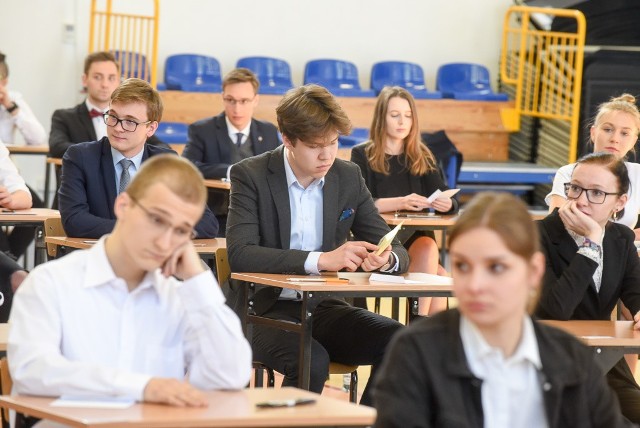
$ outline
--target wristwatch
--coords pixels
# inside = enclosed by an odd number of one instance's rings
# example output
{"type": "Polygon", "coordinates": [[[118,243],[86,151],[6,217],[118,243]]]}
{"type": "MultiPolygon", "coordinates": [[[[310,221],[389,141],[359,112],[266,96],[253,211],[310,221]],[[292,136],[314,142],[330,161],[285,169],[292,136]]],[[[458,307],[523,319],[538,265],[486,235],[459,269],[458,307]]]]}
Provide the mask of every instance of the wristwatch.
{"type": "Polygon", "coordinates": [[[15,110],[19,108],[19,107],[14,101],[10,107],[6,108],[7,112],[10,113],[14,112],[15,110]]]}

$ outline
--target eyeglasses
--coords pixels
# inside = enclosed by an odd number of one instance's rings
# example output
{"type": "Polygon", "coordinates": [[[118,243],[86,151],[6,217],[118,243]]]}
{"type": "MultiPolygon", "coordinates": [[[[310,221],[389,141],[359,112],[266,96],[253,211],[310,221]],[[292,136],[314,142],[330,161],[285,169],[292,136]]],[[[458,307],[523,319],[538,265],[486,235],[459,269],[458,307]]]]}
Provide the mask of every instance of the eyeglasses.
{"type": "Polygon", "coordinates": [[[255,97],[250,99],[248,98],[239,99],[239,100],[235,99],[231,97],[224,97],[223,99],[224,103],[228,105],[235,106],[239,104],[241,106],[245,106],[252,102],[255,98],[255,97]]]}
{"type": "Polygon", "coordinates": [[[168,220],[161,216],[152,212],[129,194],[130,199],[144,211],[151,226],[154,231],[159,234],[165,234],[170,228],[172,232],[172,237],[178,240],[184,240],[193,239],[196,237],[196,233],[192,227],[180,226],[174,227],[168,220]]]}
{"type": "Polygon", "coordinates": [[[585,190],[587,199],[590,203],[597,204],[603,204],[605,201],[607,195],[621,195],[621,193],[613,192],[606,192],[602,190],[598,189],[589,189],[581,187],[575,184],[569,183],[564,183],[564,187],[566,196],[570,199],[575,199],[579,198],[583,191],[585,190]]]}
{"type": "Polygon", "coordinates": [[[120,123],[123,129],[128,132],[135,132],[138,126],[139,125],[143,124],[145,125],[151,123],[151,121],[142,122],[138,122],[128,119],[121,119],[115,116],[108,113],[105,113],[103,117],[106,125],[112,127],[116,127],[120,123]]]}

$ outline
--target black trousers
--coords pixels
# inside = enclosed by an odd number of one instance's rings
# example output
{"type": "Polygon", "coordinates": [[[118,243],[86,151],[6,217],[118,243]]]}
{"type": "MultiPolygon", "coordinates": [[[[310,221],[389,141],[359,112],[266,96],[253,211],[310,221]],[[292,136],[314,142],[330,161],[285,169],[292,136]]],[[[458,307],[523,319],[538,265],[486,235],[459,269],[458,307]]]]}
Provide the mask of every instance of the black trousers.
{"type": "Polygon", "coordinates": [[[606,374],[607,380],[609,385],[616,394],[620,403],[621,410],[623,415],[632,422],[637,424],[640,423],[640,387],[636,382],[632,373],[625,359],[623,358],[606,374]]]}
{"type": "MultiPolygon", "coordinates": [[[[327,378],[330,361],[351,365],[372,365],[370,379],[362,394],[361,404],[372,406],[371,389],[387,346],[392,337],[402,326],[399,322],[364,309],[352,307],[342,300],[328,299],[319,304],[312,315],[312,332],[310,386],[311,391],[320,393],[327,378]]],[[[254,360],[261,362],[284,375],[283,386],[298,386],[298,378],[299,334],[274,328],[255,325],[253,329],[253,346],[254,360]]],[[[279,301],[263,316],[270,318],[299,322],[301,302],[279,301]]]]}

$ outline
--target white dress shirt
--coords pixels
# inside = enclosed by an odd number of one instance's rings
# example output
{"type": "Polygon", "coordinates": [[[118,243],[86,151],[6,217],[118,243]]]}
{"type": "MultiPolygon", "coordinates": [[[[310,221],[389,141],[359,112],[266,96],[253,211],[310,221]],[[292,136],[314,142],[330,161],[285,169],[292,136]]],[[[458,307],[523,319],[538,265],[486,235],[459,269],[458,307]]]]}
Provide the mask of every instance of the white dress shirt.
{"type": "Polygon", "coordinates": [[[125,281],[115,276],[105,252],[104,243],[108,236],[102,238],[92,249],[74,252],[62,258],[36,267],[22,284],[14,298],[10,321],[8,352],[15,393],[51,396],[68,395],[116,395],[142,399],[145,386],[152,377],[185,378],[198,389],[240,389],[248,383],[251,370],[251,349],[243,334],[238,317],[227,305],[218,284],[209,270],[183,282],[163,276],[159,269],[148,273],[137,288],[129,292],[125,281]]]}
{"type": "Polygon", "coordinates": [[[501,428],[521,427],[534,428],[548,428],[539,372],[543,368],[532,321],[528,316],[524,318],[520,342],[512,356],[505,358],[501,350],[490,346],[475,325],[465,317],[461,315],[460,333],[466,357],[472,373],[482,381],[481,393],[484,422],[484,427],[501,428]]]}
{"type": "MultiPolygon", "coordinates": [[[[100,116],[95,117],[91,118],[95,133],[98,141],[107,135],[107,126],[104,121],[104,117],[100,116]]],[[[91,104],[87,98],[85,104],[89,112],[93,109],[97,110],[106,114],[105,110],[91,104]]]]}
{"type": "Polygon", "coordinates": [[[14,133],[17,128],[22,135],[26,144],[35,146],[48,144],[47,136],[43,127],[37,119],[20,93],[9,90],[9,97],[17,104],[19,108],[15,115],[8,112],[4,107],[0,107],[0,140],[9,146],[15,144],[14,137],[14,133]]]}
{"type": "Polygon", "coordinates": [[[29,193],[29,189],[26,185],[24,180],[18,171],[15,165],[11,160],[9,151],[5,145],[0,142],[0,185],[5,186],[10,193],[12,193],[18,190],[22,190],[29,193]]]}

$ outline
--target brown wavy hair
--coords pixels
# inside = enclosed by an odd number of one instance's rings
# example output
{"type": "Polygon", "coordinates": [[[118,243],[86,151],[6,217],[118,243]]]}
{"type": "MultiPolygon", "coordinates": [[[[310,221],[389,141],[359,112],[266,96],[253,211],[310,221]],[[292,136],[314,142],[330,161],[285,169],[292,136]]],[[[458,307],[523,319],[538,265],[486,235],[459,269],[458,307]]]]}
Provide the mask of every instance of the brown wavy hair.
{"type": "Polygon", "coordinates": [[[420,129],[414,100],[411,94],[404,88],[397,86],[383,88],[378,97],[370,130],[370,142],[365,150],[368,161],[373,171],[389,175],[389,166],[385,150],[385,143],[387,134],[386,123],[389,101],[395,97],[407,100],[410,106],[412,117],[412,125],[409,133],[404,142],[404,150],[409,171],[413,175],[420,176],[437,169],[436,161],[434,155],[422,141],[420,135],[420,129]]]}

